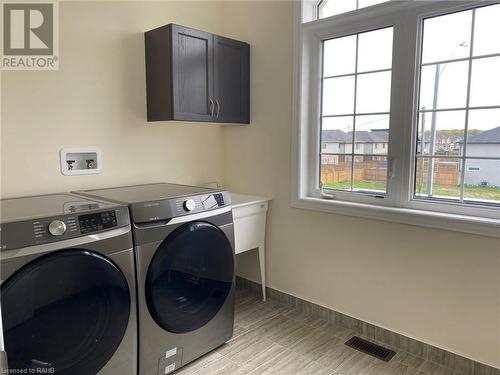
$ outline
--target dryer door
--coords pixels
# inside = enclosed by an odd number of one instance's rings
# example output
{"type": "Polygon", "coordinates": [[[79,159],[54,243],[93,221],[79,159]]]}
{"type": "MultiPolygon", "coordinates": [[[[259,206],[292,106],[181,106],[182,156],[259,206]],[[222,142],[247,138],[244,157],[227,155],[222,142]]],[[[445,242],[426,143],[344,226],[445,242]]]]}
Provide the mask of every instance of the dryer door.
{"type": "Polygon", "coordinates": [[[156,251],[150,263],[146,277],[145,291],[146,301],[150,314],[159,326],[168,331],[176,333],[186,333],[202,327],[214,317],[223,305],[232,287],[234,268],[234,258],[231,244],[221,229],[211,224],[204,222],[191,222],[182,225],[172,232],[160,245],[156,251]]]}
{"type": "Polygon", "coordinates": [[[4,282],[1,287],[1,300],[5,343],[10,369],[22,369],[28,373],[54,373],[60,375],[95,374],[104,367],[117,349],[125,333],[128,323],[130,311],[130,296],[127,282],[123,274],[110,260],[92,252],[81,250],[62,250],[38,258],[21,268],[4,282]]]}

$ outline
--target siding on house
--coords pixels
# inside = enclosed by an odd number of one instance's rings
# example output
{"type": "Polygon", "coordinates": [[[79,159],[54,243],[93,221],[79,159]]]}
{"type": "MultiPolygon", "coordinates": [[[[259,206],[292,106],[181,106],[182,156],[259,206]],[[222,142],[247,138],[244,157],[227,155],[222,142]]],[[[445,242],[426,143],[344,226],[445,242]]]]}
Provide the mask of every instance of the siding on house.
{"type": "MultiPolygon", "coordinates": [[[[375,130],[373,131],[356,131],[355,138],[355,148],[354,152],[357,154],[365,154],[386,155],[388,151],[388,130],[375,130]]],[[[321,145],[321,151],[323,154],[334,153],[344,153],[349,154],[353,152],[352,148],[353,132],[344,132],[340,130],[330,129],[322,131],[321,145]]],[[[344,158],[337,155],[322,155],[322,164],[335,164],[344,159],[344,158]]]]}
{"type": "MultiPolygon", "coordinates": [[[[465,169],[465,184],[472,185],[479,185],[484,183],[490,186],[500,187],[500,160],[489,159],[467,159],[465,169]]],[[[487,157],[500,158],[500,127],[492,129],[470,137],[467,143],[467,156],[472,157],[487,157]]]]}
{"type": "MultiPolygon", "coordinates": [[[[466,163],[465,178],[465,184],[472,185],[479,185],[483,183],[492,186],[500,187],[500,160],[476,159],[467,159],[466,163]]],[[[467,155],[470,156],[493,157],[500,157],[500,144],[467,144],[467,155]]]]}

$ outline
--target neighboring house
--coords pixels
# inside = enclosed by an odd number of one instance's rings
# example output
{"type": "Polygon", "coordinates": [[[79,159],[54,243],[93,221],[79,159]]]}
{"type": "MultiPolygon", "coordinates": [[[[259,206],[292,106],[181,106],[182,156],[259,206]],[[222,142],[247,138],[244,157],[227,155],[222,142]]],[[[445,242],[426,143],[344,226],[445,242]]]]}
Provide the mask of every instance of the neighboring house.
{"type": "MultiPolygon", "coordinates": [[[[465,184],[474,185],[486,184],[492,186],[500,187],[500,160],[476,159],[467,159],[466,163],[465,180],[465,184]]],[[[500,157],[500,126],[498,127],[469,137],[467,144],[467,156],[492,157],[500,157]]]]}
{"type": "MultiPolygon", "coordinates": [[[[323,130],[321,142],[322,164],[335,164],[345,160],[345,156],[339,155],[323,155],[331,153],[349,154],[352,153],[352,147],[353,131],[347,132],[339,130],[323,130]]],[[[355,149],[354,154],[370,154],[370,156],[365,156],[363,160],[376,160],[380,158],[375,155],[386,155],[388,152],[388,136],[389,134],[387,130],[374,130],[370,131],[356,131],[355,149]]]]}

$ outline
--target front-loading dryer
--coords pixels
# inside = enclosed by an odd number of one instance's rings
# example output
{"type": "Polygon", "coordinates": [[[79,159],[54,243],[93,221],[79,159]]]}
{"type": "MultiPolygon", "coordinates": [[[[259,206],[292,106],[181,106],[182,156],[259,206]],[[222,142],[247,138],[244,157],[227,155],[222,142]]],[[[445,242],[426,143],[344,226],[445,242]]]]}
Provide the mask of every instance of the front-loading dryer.
{"type": "Polygon", "coordinates": [[[3,321],[3,331],[10,374],[103,375],[135,375],[137,371],[137,335],[135,271],[132,240],[128,208],[122,205],[101,202],[67,194],[55,194],[43,196],[8,199],[1,200],[1,310],[3,321]]]}
{"type": "Polygon", "coordinates": [[[77,192],[89,196],[128,204],[132,218],[137,270],[139,319],[139,375],[168,374],[221,345],[232,337],[234,317],[234,240],[232,211],[229,193],[204,188],[172,184],[151,184],[145,185],[77,192]]]}

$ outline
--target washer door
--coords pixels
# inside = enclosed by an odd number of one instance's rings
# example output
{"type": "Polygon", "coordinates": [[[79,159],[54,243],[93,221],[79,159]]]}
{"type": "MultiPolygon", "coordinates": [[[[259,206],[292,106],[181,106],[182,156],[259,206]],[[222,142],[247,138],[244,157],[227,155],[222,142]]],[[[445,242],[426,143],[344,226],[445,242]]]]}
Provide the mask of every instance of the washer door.
{"type": "Polygon", "coordinates": [[[223,305],[231,289],[233,279],[234,267],[233,251],[230,243],[222,230],[211,224],[204,222],[191,222],[182,225],[170,234],[160,245],[156,251],[149,266],[146,278],[145,291],[146,301],[150,314],[159,326],[168,331],[176,333],[186,333],[202,327],[214,317],[223,305]]]}
{"type": "Polygon", "coordinates": [[[97,254],[83,250],[63,250],[40,257],[24,266],[4,282],[1,288],[1,300],[5,343],[10,369],[43,369],[32,371],[43,371],[60,375],[80,374],[84,375],[95,374],[104,367],[117,349],[125,333],[128,323],[130,311],[130,296],[127,282],[121,271],[109,260],[97,254]]]}

